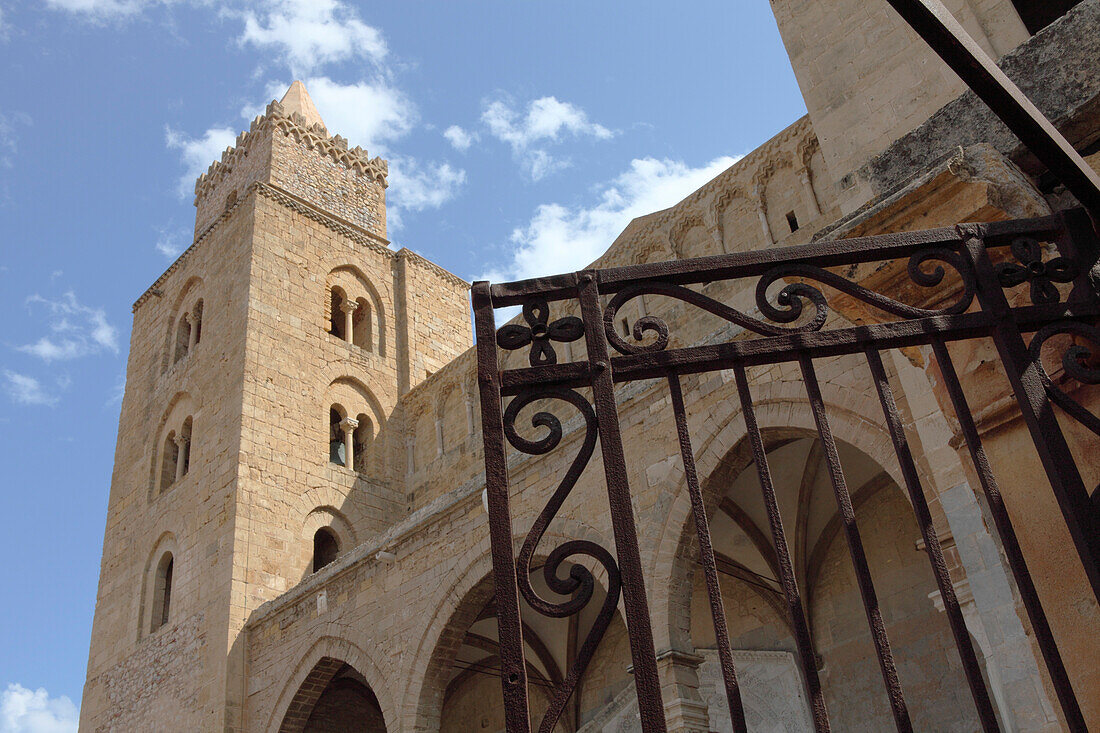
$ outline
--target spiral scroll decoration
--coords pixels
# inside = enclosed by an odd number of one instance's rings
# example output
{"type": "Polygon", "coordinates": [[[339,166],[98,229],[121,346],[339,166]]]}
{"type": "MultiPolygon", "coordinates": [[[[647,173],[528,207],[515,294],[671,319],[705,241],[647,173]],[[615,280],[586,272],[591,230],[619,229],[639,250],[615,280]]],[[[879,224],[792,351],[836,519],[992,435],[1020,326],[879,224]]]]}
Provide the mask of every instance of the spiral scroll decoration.
{"type": "Polygon", "coordinates": [[[634,340],[641,343],[649,332],[657,337],[649,344],[629,343],[618,334],[615,327],[617,314],[626,302],[643,295],[659,295],[682,301],[700,308],[749,331],[765,337],[819,331],[825,325],[830,309],[825,293],[806,279],[825,285],[890,314],[905,318],[919,318],[963,313],[969,308],[976,294],[976,281],[968,261],[955,251],[944,247],[933,247],[917,251],[909,259],[907,268],[910,279],[920,287],[936,287],[946,278],[945,264],[957,273],[962,281],[962,290],[954,301],[940,308],[923,308],[909,305],[880,294],[816,265],[798,262],[776,266],[759,277],[755,292],[756,305],[766,320],[752,316],[684,286],[660,282],[644,282],[624,288],[611,299],[603,315],[606,336],[612,347],[624,355],[663,351],[669,343],[669,327],[660,317],[645,315],[633,324],[632,333],[634,340]],[[776,281],[796,277],[803,281],[785,284],[775,296],[774,303],[768,299],[768,291],[776,281]],[[926,270],[929,263],[936,265],[926,270]]]}
{"type": "Polygon", "coordinates": [[[536,612],[551,618],[564,618],[580,613],[594,597],[595,577],[587,567],[576,563],[571,564],[566,578],[560,578],[558,572],[569,557],[584,556],[591,558],[601,565],[607,573],[607,594],[592,626],[560,686],[553,690],[549,706],[538,729],[540,733],[552,733],[579,681],[592,658],[615,613],[621,591],[621,575],[615,559],[608,550],[588,540],[566,541],[551,551],[543,568],[544,581],[553,592],[570,598],[559,603],[541,598],[531,584],[532,562],[540,541],[593,454],[598,431],[595,413],[587,399],[574,390],[549,388],[526,393],[512,400],[503,414],[504,432],[509,443],[518,450],[529,455],[544,455],[559,446],[563,433],[561,422],[555,415],[544,411],[536,412],[531,419],[531,427],[547,429],[544,436],[533,441],[525,438],[516,431],[516,419],[523,408],[538,400],[556,400],[565,402],[576,408],[585,419],[585,433],[583,443],[557,488],[536,519],[517,556],[517,579],[520,594],[536,612]]]}
{"type": "Polygon", "coordinates": [[[1029,346],[1029,357],[1038,367],[1046,391],[1051,400],[1100,437],[1100,419],[1054,384],[1042,362],[1041,353],[1044,344],[1055,335],[1077,336],[1091,342],[1093,348],[1077,343],[1070,344],[1062,355],[1061,362],[1066,374],[1084,384],[1100,386],[1100,366],[1090,364],[1089,360],[1098,353],[1095,349],[1100,346],[1100,328],[1076,321],[1065,321],[1046,325],[1035,334],[1029,346]]]}

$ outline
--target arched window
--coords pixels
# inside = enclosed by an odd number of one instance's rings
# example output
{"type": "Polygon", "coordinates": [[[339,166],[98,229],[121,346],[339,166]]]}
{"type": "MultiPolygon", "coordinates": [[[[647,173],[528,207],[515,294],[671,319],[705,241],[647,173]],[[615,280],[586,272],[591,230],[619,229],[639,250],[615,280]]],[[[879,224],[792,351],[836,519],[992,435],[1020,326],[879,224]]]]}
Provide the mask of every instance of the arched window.
{"type": "Polygon", "coordinates": [[[343,290],[338,287],[333,287],[330,293],[330,324],[329,333],[338,338],[347,341],[346,320],[346,315],[342,307],[346,300],[346,296],[343,290]]]}
{"type": "Polygon", "coordinates": [[[155,577],[154,596],[150,628],[150,632],[155,632],[169,621],[173,579],[174,561],[171,553],[165,553],[158,564],[155,577]]]}
{"type": "Polygon", "coordinates": [[[341,426],[344,416],[341,409],[338,405],[334,405],[330,408],[329,419],[329,462],[342,466],[346,466],[346,444],[344,432],[341,426]]]}
{"type": "Polygon", "coordinates": [[[189,314],[185,313],[180,316],[177,324],[177,328],[175,350],[173,361],[177,362],[187,355],[191,337],[191,330],[189,314]]]}
{"type": "Polygon", "coordinates": [[[169,432],[165,439],[162,450],[162,455],[160,485],[160,491],[163,492],[174,483],[177,473],[177,465],[179,457],[179,448],[176,441],[176,434],[174,430],[169,432]]]}
{"type": "Polygon", "coordinates": [[[352,342],[357,346],[367,351],[371,351],[373,341],[371,308],[368,302],[365,298],[360,298],[356,300],[357,306],[353,316],[353,335],[352,342]]]}
{"type": "Polygon", "coordinates": [[[338,542],[334,533],[329,528],[323,527],[316,531],[314,538],[313,572],[316,572],[334,561],[337,557],[339,550],[338,542]]]}
{"type": "Polygon", "coordinates": [[[360,413],[357,417],[358,425],[354,430],[353,439],[354,448],[353,452],[354,468],[357,472],[365,472],[367,467],[367,456],[373,440],[373,426],[370,417],[364,413],[360,413]]]}

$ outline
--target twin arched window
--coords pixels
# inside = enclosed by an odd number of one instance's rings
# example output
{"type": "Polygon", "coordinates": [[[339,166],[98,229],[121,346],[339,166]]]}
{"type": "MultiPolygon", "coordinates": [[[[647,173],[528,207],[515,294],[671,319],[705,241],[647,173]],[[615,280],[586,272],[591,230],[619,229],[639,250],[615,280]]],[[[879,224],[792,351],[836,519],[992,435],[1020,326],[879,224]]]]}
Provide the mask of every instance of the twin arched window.
{"type": "Polygon", "coordinates": [[[366,351],[374,351],[375,338],[371,304],[365,297],[351,298],[342,287],[335,286],[330,289],[330,308],[329,333],[366,351]]]}
{"type": "Polygon", "coordinates": [[[201,298],[194,302],[190,309],[182,313],[176,323],[176,333],[174,343],[174,353],[172,363],[178,362],[188,354],[201,341],[203,306],[203,301],[201,298]]]}
{"type": "Polygon", "coordinates": [[[190,465],[193,417],[187,416],[178,429],[169,430],[163,444],[161,454],[161,466],[159,482],[159,491],[163,492],[178,480],[188,473],[190,465]]]}
{"type": "Polygon", "coordinates": [[[373,424],[369,416],[361,412],[355,418],[349,417],[347,409],[338,404],[333,404],[329,411],[329,461],[334,464],[350,468],[358,472],[366,471],[368,453],[373,441],[373,424]]]}

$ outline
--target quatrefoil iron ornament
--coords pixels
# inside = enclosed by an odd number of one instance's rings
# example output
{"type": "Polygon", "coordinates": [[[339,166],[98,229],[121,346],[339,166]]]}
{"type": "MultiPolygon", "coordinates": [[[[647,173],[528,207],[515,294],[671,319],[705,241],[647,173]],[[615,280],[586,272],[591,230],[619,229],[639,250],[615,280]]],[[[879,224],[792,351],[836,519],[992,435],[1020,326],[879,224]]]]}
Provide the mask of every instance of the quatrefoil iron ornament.
{"type": "Polygon", "coordinates": [[[1014,240],[1011,245],[1011,251],[1019,263],[1007,262],[998,263],[995,267],[1000,282],[1003,287],[1013,287],[1028,281],[1030,288],[1030,299],[1036,305],[1060,302],[1060,295],[1054,283],[1070,283],[1076,274],[1074,261],[1061,255],[1044,263],[1042,256],[1042,247],[1036,239],[1027,237],[1014,240]]]}
{"type": "Polygon", "coordinates": [[[507,350],[516,350],[530,343],[529,361],[532,366],[543,366],[557,363],[557,357],[550,341],[569,342],[579,339],[583,334],[584,329],[582,319],[572,316],[563,317],[548,323],[549,315],[549,307],[545,301],[535,301],[524,304],[522,314],[528,325],[508,324],[499,329],[497,335],[497,342],[500,347],[507,350]]]}

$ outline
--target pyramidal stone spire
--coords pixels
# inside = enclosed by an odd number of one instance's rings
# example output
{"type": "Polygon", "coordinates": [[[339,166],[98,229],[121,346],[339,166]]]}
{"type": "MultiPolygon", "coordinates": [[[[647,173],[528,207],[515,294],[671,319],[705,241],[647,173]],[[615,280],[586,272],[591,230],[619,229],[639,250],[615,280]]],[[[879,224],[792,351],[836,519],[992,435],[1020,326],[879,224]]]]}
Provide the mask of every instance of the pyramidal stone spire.
{"type": "Polygon", "coordinates": [[[295,80],[291,85],[286,93],[280,101],[288,117],[296,112],[301,114],[305,119],[305,126],[309,127],[316,124],[326,127],[318,111],[304,85],[301,81],[295,80]]]}

